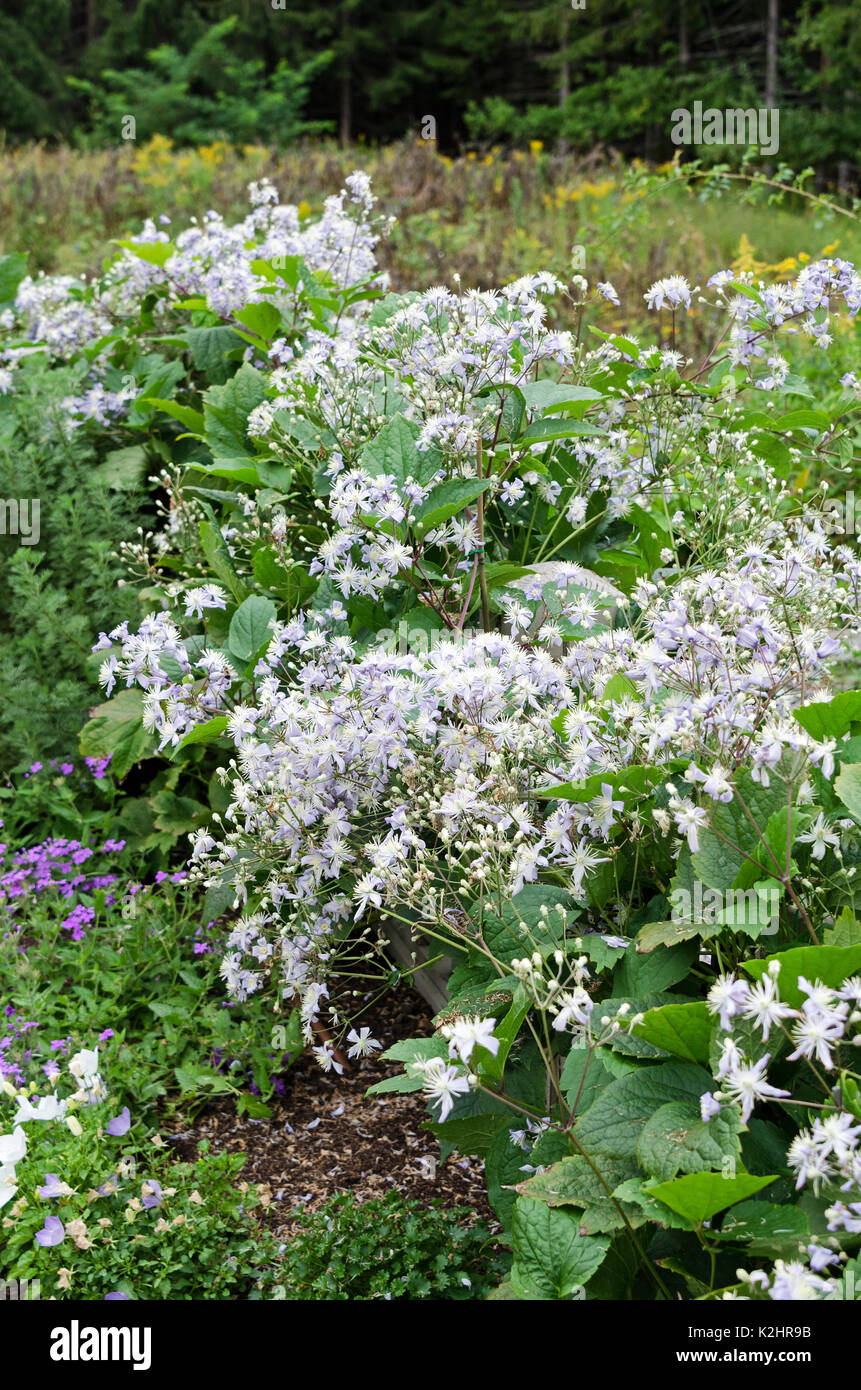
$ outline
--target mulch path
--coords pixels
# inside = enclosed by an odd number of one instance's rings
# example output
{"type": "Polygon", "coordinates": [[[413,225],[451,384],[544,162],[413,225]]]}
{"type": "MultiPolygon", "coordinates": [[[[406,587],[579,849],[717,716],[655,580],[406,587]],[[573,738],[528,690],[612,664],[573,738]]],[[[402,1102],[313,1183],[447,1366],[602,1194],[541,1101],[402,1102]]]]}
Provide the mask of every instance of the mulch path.
{"type": "MultiPolygon", "coordinates": [[[[192,1159],[201,1140],[209,1139],[212,1152],[244,1152],[247,1156],[241,1179],[262,1186],[267,1223],[281,1238],[289,1238],[299,1212],[314,1210],[335,1193],[351,1190],[359,1201],[383,1195],[391,1188],[424,1204],[440,1199],[448,1206],[460,1206],[496,1225],[486,1198],[482,1161],[453,1155],[440,1165],[438,1140],[421,1126],[429,1119],[422,1093],[396,1093],[365,1097],[369,1085],[402,1071],[401,1064],[368,1057],[352,1062],[342,1076],[323,1072],[313,1057],[304,1057],[285,1075],[286,1094],[270,1099],[271,1119],[237,1117],[233,1100],[216,1100],[169,1139],[178,1159],[192,1159]]],[[[401,1038],[430,1035],[432,1013],[416,992],[404,986],[390,993],[360,1018],[385,1049],[401,1038]]]]}

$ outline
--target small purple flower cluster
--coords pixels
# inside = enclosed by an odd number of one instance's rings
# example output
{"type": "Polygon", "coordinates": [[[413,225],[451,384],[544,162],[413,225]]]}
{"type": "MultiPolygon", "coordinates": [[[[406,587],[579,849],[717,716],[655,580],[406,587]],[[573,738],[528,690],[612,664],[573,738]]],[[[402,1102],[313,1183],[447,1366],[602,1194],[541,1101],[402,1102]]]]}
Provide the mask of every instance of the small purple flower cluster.
{"type": "MultiPolygon", "coordinates": [[[[52,837],[36,845],[16,850],[10,854],[5,872],[0,872],[0,905],[9,915],[9,927],[13,930],[22,930],[14,918],[15,904],[32,901],[35,896],[52,890],[63,900],[82,894],[90,895],[97,891],[110,889],[120,881],[120,874],[110,871],[111,867],[103,862],[99,864],[100,873],[82,873],[82,866],[96,855],[104,858],[121,853],[126,842],[109,838],[98,848],[83,845],[80,841],[61,837],[52,837]]],[[[85,926],[94,920],[95,910],[92,904],[74,903],[62,923],[76,941],[83,939],[85,926]]],[[[108,893],[105,901],[109,906],[117,900],[116,893],[108,893]]],[[[0,870],[8,846],[0,845],[0,870]]]]}
{"type": "MultiPolygon", "coordinates": [[[[47,767],[40,761],[34,762],[24,774],[24,779],[27,780],[41,772],[47,771],[55,776],[68,777],[76,771],[74,762],[68,759],[56,759],[51,759],[47,767]]],[[[85,765],[95,780],[104,780],[113,755],[109,753],[106,757],[102,758],[87,755],[83,760],[85,765]]]]}

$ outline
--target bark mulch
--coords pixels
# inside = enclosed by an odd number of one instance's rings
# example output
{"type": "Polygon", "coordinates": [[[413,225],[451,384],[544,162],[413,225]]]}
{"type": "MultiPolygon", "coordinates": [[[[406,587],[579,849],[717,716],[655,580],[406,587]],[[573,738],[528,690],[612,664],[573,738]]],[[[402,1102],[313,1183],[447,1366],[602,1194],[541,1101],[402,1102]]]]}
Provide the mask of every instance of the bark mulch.
{"type": "MultiPolygon", "coordinates": [[[[313,1057],[303,1057],[285,1077],[285,1094],[269,1101],[271,1119],[237,1117],[233,1100],[214,1101],[171,1140],[178,1159],[192,1159],[201,1140],[209,1139],[212,1152],[244,1152],[247,1156],[241,1179],[261,1186],[267,1222],[277,1235],[288,1239],[302,1211],[312,1211],[336,1193],[351,1191],[359,1201],[383,1195],[392,1188],[424,1205],[439,1199],[449,1206],[463,1207],[497,1225],[486,1200],[482,1161],[453,1155],[440,1165],[438,1140],[422,1127],[429,1117],[422,1093],[396,1093],[365,1097],[369,1085],[402,1071],[400,1064],[369,1058],[353,1061],[342,1076],[323,1072],[313,1057]]],[[[430,1035],[432,1012],[416,992],[403,986],[387,995],[360,1019],[386,1048],[401,1038],[430,1035]]]]}

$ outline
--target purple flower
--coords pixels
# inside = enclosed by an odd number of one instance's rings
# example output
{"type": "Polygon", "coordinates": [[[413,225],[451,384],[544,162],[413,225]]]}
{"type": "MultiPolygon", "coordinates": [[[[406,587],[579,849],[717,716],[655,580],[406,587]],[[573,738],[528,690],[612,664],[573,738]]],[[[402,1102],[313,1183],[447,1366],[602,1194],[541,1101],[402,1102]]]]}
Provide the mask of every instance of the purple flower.
{"type": "Polygon", "coordinates": [[[104,1301],[129,1301],[127,1295],[121,1291],[114,1291],[105,1295],[104,1301]]]}
{"type": "MultiPolygon", "coordinates": [[[[46,1173],[45,1184],[37,1189],[39,1196],[46,1199],[53,1198],[65,1195],[66,1188],[57,1175],[52,1173],[46,1173]]],[[[48,1244],[47,1240],[39,1243],[48,1244]]]]}
{"type": "Polygon", "coordinates": [[[128,1131],[130,1127],[130,1111],[126,1105],[117,1117],[112,1118],[106,1126],[106,1132],[111,1135],[117,1137],[124,1136],[128,1131]]]}
{"type": "Polygon", "coordinates": [[[37,1232],[35,1237],[38,1244],[43,1247],[51,1247],[59,1245],[63,1241],[65,1232],[63,1224],[56,1216],[47,1216],[43,1229],[37,1232]]]}
{"type": "Polygon", "coordinates": [[[160,1205],[162,1200],[163,1195],[162,1188],[156,1179],[147,1179],[142,1186],[149,1190],[142,1197],[142,1206],[146,1209],[151,1209],[160,1205]]]}
{"type": "Polygon", "coordinates": [[[114,1030],[109,1028],[102,1031],[99,1036],[98,1041],[102,1042],[106,1041],[115,1036],[114,1030]]]}

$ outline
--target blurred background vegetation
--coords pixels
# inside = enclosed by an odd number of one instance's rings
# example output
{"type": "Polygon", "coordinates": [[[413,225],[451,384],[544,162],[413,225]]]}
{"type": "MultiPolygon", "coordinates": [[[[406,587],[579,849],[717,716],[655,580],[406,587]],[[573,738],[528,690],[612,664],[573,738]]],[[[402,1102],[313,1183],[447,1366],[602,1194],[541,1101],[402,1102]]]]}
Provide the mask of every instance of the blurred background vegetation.
{"type": "Polygon", "coordinates": [[[787,273],[828,247],[849,258],[858,253],[861,122],[861,0],[502,0],[189,0],[167,7],[159,0],[19,0],[0,19],[0,252],[27,250],[29,271],[98,272],[112,239],[161,213],[182,221],[210,207],[233,219],[246,213],[248,181],[268,175],[285,201],[305,201],[314,212],[354,166],[368,169],[384,210],[399,220],[380,257],[398,290],[461,276],[466,285],[495,285],[542,266],[569,275],[572,244],[583,245],[591,278],[611,278],[631,305],[668,265],[694,279],[722,265],[787,273]],[[778,107],[781,145],[776,156],[755,166],[775,182],[748,195],[743,176],[753,152],[732,144],[674,148],[671,113],[696,101],[718,108],[778,107]],[[857,214],[838,218],[811,200],[774,186],[800,184],[857,214]],[[722,185],[676,177],[679,162],[728,171],[722,185]]]}
{"type": "Polygon", "coordinates": [[[135,115],[138,141],[165,134],[179,145],[252,142],[283,148],[304,131],[328,131],[344,144],[356,139],[381,144],[418,132],[426,115],[435,117],[441,149],[454,154],[467,142],[525,145],[535,139],[584,152],[597,146],[656,161],[671,156],[670,112],[700,99],[706,107],[780,107],[782,150],[846,188],[856,179],[861,138],[861,29],[858,0],[597,0],[249,0],[192,0],[168,6],[161,0],[21,0],[0,17],[0,129],[9,143],[36,140],[101,148],[119,143],[123,116],[135,115]]]}

